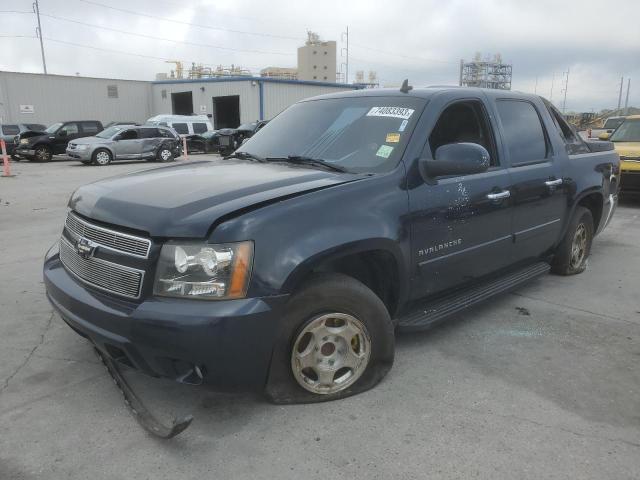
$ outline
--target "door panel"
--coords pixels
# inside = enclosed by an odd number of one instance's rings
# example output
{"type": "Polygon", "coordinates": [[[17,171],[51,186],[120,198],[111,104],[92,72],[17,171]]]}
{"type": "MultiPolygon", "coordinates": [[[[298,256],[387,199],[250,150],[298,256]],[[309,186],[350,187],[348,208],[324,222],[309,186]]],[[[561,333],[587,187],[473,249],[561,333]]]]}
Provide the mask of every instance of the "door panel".
{"type": "Polygon", "coordinates": [[[511,231],[511,202],[510,198],[491,200],[486,196],[491,193],[509,191],[511,182],[507,169],[497,169],[484,173],[465,177],[451,178],[439,181],[437,185],[424,185],[410,192],[410,201],[413,218],[412,223],[413,260],[418,269],[414,295],[414,299],[472,281],[482,276],[505,267],[511,262],[511,250],[513,246],[511,231]]]}
{"type": "Polygon", "coordinates": [[[456,98],[458,94],[445,94],[436,97],[431,101],[424,116],[433,123],[425,125],[428,141],[422,153],[423,158],[433,159],[438,146],[459,142],[468,142],[480,144],[486,148],[491,158],[491,168],[485,172],[471,175],[439,178],[429,182],[408,178],[414,187],[409,190],[412,236],[412,261],[415,266],[415,275],[412,282],[412,298],[419,298],[468,283],[507,266],[512,262],[513,238],[511,228],[512,203],[510,198],[511,180],[508,169],[501,165],[494,133],[495,125],[487,112],[485,100],[481,95],[462,98],[456,98]]]}
{"type": "Polygon", "coordinates": [[[127,130],[120,133],[118,140],[113,142],[113,148],[116,159],[132,159],[139,158],[142,150],[142,147],[137,130],[127,130]]]}
{"type": "Polygon", "coordinates": [[[495,102],[498,119],[502,126],[504,149],[510,163],[509,171],[513,184],[512,193],[513,207],[514,259],[518,261],[532,260],[539,257],[552,248],[558,241],[567,207],[567,195],[560,160],[555,156],[543,118],[549,119],[543,105],[517,99],[500,99],[495,102]]]}

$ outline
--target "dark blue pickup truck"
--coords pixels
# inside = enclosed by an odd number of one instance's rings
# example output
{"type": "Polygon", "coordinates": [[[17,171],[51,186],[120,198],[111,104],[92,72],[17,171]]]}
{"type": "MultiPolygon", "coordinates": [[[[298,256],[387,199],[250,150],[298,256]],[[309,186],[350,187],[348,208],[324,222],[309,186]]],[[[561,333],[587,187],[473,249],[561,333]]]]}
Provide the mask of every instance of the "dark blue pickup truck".
{"type": "Polygon", "coordinates": [[[619,159],[609,142],[584,142],[551,104],[537,96],[505,91],[442,87],[412,89],[405,84],[401,90],[380,89],[336,94],[304,100],[285,110],[228,158],[154,169],[81,186],[72,196],[61,240],[45,256],[44,276],[48,298],[69,326],[90,340],[104,356],[149,374],[189,383],[209,383],[223,389],[257,389],[276,402],[310,402],[344,397],[374,387],[393,365],[395,330],[420,330],[477,303],[550,271],[566,276],[584,271],[593,238],[609,223],[617,203],[619,159]]]}

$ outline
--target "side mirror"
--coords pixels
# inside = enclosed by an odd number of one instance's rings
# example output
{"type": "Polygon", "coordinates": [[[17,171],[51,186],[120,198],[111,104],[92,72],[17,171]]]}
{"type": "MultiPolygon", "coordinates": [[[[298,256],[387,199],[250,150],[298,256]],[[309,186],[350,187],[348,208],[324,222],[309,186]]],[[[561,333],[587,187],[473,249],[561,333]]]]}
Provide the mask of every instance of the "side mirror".
{"type": "Polygon", "coordinates": [[[605,132],[603,133],[601,133],[598,137],[599,140],[606,141],[610,139],[611,133],[605,132]]]}
{"type": "Polygon", "coordinates": [[[425,181],[430,182],[437,177],[451,175],[467,175],[485,172],[489,168],[490,162],[490,156],[487,150],[483,146],[473,143],[453,143],[441,146],[435,151],[435,160],[427,159],[421,159],[419,162],[420,171],[425,181]]]}

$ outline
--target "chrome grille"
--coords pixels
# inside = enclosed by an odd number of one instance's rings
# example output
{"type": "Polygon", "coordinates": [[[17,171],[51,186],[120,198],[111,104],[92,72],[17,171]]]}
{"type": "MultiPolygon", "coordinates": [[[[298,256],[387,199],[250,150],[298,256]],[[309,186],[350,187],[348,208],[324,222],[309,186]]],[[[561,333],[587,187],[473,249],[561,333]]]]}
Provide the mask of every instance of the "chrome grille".
{"type": "Polygon", "coordinates": [[[126,234],[91,224],[81,219],[69,211],[65,224],[67,230],[72,236],[77,237],[81,236],[97,243],[101,246],[124,253],[144,258],[148,257],[151,241],[147,239],[126,234]]]}
{"type": "Polygon", "coordinates": [[[144,275],[144,271],[124,266],[93,257],[85,259],[78,254],[76,250],[63,236],[60,242],[60,258],[65,268],[81,280],[99,289],[127,297],[136,299],[140,297],[144,275]]]}

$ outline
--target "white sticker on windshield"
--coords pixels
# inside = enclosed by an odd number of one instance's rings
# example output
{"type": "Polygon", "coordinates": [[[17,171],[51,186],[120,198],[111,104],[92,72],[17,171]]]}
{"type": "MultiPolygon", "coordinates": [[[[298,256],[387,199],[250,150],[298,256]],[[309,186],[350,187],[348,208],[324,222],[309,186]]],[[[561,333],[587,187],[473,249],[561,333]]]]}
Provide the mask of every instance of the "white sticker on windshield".
{"type": "Polygon", "coordinates": [[[405,129],[408,123],[408,120],[403,120],[398,130],[399,132],[403,132],[405,129]]]}
{"type": "Polygon", "coordinates": [[[387,117],[398,118],[408,120],[414,112],[414,109],[399,107],[394,107],[388,106],[386,107],[372,107],[368,113],[367,112],[367,116],[387,117]]]}

